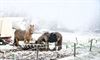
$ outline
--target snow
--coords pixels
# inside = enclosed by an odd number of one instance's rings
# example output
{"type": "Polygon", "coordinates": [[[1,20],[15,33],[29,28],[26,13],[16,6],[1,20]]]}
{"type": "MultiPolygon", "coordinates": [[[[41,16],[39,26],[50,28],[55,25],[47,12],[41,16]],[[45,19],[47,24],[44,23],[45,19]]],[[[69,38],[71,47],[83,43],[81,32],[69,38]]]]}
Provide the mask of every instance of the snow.
{"type": "MultiPolygon", "coordinates": [[[[81,34],[68,33],[64,32],[60,32],[63,36],[63,41],[62,50],[58,51],[39,51],[38,57],[39,55],[39,60],[48,60],[52,59],[59,60],[100,60],[100,40],[99,35],[95,35],[91,37],[91,35],[89,34],[85,35],[81,34]],[[95,40],[93,41],[93,45],[91,53],[89,50],[90,46],[90,42],[89,42],[92,38],[93,40],[95,37],[95,40]],[[76,48],[77,46],[76,53],[76,57],[74,57],[73,52],[74,54],[73,50],[74,52],[74,43],[76,43],[76,48]],[[96,39],[98,41],[96,42],[95,42],[96,39]],[[77,36],[77,41],[76,39],[77,36]]],[[[23,51],[9,51],[12,49],[16,49],[16,47],[14,46],[10,46],[10,44],[6,45],[0,45],[0,51],[1,51],[0,54],[0,60],[6,59],[5,60],[9,59],[12,60],[16,59],[14,60],[21,60],[19,59],[23,60],[21,59],[30,60],[36,60],[37,58],[36,59],[37,55],[37,51],[27,51],[29,50],[23,51]],[[4,52],[4,54],[2,53],[3,51],[4,52]]],[[[33,36],[33,41],[31,42],[35,42],[42,33],[34,33],[33,36]]],[[[50,49],[54,48],[54,43],[50,43],[50,49]]],[[[21,40],[19,43],[24,44],[21,40]]]]}

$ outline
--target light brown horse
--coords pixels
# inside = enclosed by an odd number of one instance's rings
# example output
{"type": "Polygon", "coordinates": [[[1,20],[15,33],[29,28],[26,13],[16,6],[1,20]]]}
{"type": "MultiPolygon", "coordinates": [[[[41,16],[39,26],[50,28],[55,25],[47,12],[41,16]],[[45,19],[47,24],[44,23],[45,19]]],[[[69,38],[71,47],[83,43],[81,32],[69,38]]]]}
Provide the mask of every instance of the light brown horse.
{"type": "Polygon", "coordinates": [[[49,33],[50,32],[45,32],[45,33],[41,35],[35,43],[38,44],[44,44],[44,41],[46,45],[47,43],[47,47],[46,50],[50,50],[49,45],[49,43],[51,43],[55,42],[55,48],[52,50],[57,50],[56,46],[58,46],[58,50],[61,50],[62,48],[62,36],[59,32],[55,32],[49,33]]]}
{"type": "Polygon", "coordinates": [[[18,46],[19,45],[19,41],[24,41],[24,43],[29,43],[30,41],[31,39],[32,41],[32,35],[34,31],[34,25],[30,25],[27,29],[27,30],[16,29],[14,33],[15,37],[14,38],[14,45],[18,46]]]}

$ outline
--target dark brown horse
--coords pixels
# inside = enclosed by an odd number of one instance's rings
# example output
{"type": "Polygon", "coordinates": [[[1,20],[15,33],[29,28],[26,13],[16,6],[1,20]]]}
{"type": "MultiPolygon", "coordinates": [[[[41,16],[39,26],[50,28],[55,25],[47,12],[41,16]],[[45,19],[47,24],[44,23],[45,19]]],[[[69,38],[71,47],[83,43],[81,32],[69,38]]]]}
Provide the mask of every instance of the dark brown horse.
{"type": "Polygon", "coordinates": [[[55,48],[52,50],[57,50],[56,46],[57,47],[58,45],[58,50],[61,50],[62,48],[62,36],[59,32],[55,32],[49,33],[50,32],[45,32],[45,33],[41,35],[35,43],[38,44],[44,44],[44,41],[46,45],[47,43],[47,47],[46,50],[49,50],[49,43],[51,43],[55,42],[55,48]]]}
{"type": "Polygon", "coordinates": [[[18,46],[19,45],[19,41],[24,41],[24,43],[29,43],[30,41],[31,39],[32,41],[32,36],[34,29],[34,25],[30,25],[27,29],[27,30],[16,29],[16,31],[14,33],[15,37],[14,38],[14,45],[18,46]]]}

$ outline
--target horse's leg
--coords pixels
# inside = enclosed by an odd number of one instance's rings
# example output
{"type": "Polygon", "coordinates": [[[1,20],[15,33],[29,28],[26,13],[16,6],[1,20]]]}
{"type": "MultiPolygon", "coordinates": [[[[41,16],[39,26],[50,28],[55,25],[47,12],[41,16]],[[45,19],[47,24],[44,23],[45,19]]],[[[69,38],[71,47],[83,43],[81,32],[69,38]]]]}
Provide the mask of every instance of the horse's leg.
{"type": "Polygon", "coordinates": [[[49,45],[49,41],[48,44],[48,50],[50,50],[49,45]]]}
{"type": "Polygon", "coordinates": [[[57,50],[57,42],[55,42],[55,50],[57,50]]]}
{"type": "Polygon", "coordinates": [[[28,38],[27,43],[30,43],[30,39],[29,40],[28,38]]]}
{"type": "Polygon", "coordinates": [[[27,43],[29,43],[29,40],[27,40],[27,43]]]}
{"type": "Polygon", "coordinates": [[[59,40],[57,44],[58,46],[58,50],[61,50],[62,48],[62,40],[63,39],[59,40]]]}
{"type": "Polygon", "coordinates": [[[30,43],[30,40],[31,42],[33,38],[31,37],[27,39],[27,43],[30,43]]]}
{"type": "Polygon", "coordinates": [[[49,49],[49,44],[48,40],[45,41],[46,47],[46,51],[50,50],[49,49]]]}
{"type": "Polygon", "coordinates": [[[14,36],[14,40],[13,45],[17,46],[16,45],[16,38],[14,36]]]}
{"type": "Polygon", "coordinates": [[[16,41],[16,46],[20,45],[19,44],[19,42],[17,38],[15,39],[16,41]]]}
{"type": "Polygon", "coordinates": [[[24,39],[24,43],[27,44],[27,39],[24,39]]]}
{"type": "Polygon", "coordinates": [[[48,52],[49,48],[49,42],[46,42],[46,49],[48,52]]]}

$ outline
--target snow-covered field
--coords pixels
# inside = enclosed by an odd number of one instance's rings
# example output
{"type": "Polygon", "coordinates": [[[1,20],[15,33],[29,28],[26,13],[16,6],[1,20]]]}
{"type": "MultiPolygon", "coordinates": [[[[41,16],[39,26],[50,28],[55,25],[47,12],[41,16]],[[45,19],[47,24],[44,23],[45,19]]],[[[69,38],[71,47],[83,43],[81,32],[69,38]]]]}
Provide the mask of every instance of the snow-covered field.
{"type": "MultiPolygon", "coordinates": [[[[85,34],[87,35],[83,34],[76,34],[72,33],[60,32],[62,34],[63,38],[63,43],[62,50],[58,51],[39,51],[39,52],[38,56],[39,60],[51,60],[49,59],[53,60],[51,59],[56,60],[100,60],[100,40],[99,35],[93,34],[85,34]],[[90,42],[88,42],[92,39],[94,39],[93,41],[93,45],[91,53],[89,50],[90,46],[90,42]],[[73,54],[74,52],[74,43],[78,44],[75,46],[77,47],[76,52],[76,56],[75,58],[73,54]],[[96,41],[97,39],[97,43],[96,41]]],[[[5,45],[1,45],[0,48],[0,60],[36,60],[37,58],[37,51],[26,51],[28,50],[24,51],[11,51],[11,49],[16,49],[16,48],[15,46],[5,45]]],[[[42,34],[40,33],[37,33],[33,34],[33,40],[35,40],[31,42],[33,42],[42,34]]],[[[54,46],[52,43],[50,46],[51,50],[54,46]]],[[[22,43],[21,41],[20,43],[22,43]]]]}

